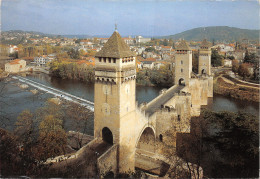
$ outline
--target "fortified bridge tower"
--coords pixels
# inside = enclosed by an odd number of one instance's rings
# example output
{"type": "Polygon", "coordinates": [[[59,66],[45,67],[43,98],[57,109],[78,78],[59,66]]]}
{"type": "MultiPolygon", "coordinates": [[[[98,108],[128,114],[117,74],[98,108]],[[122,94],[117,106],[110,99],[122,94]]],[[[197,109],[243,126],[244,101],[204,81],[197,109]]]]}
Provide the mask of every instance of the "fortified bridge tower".
{"type": "Polygon", "coordinates": [[[205,38],[201,44],[199,52],[199,67],[198,65],[199,69],[198,70],[199,74],[204,74],[211,75],[211,50],[210,46],[211,48],[211,43],[207,41],[206,40],[205,38]]]}
{"type": "Polygon", "coordinates": [[[192,51],[186,41],[182,40],[176,49],[175,64],[175,85],[184,85],[189,86],[192,70],[192,51]]]}
{"type": "Polygon", "coordinates": [[[135,62],[136,58],[134,53],[130,49],[121,37],[119,33],[115,31],[101,50],[96,54],[95,85],[94,108],[95,108],[94,115],[94,137],[105,141],[112,144],[118,144],[118,149],[117,164],[118,172],[134,171],[135,158],[134,154],[135,150],[135,139],[132,133],[135,129],[135,116],[136,104],[135,100],[136,92],[136,75],[135,62]]]}

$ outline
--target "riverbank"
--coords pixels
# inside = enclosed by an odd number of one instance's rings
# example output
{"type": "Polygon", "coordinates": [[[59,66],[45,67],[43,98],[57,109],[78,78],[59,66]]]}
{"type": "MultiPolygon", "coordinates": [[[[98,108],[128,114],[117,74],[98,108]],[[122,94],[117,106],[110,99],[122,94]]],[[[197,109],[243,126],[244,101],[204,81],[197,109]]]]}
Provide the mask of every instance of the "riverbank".
{"type": "Polygon", "coordinates": [[[259,102],[259,87],[255,87],[251,85],[247,85],[246,83],[242,84],[240,83],[236,83],[227,78],[223,75],[221,75],[217,77],[214,80],[214,93],[219,94],[226,96],[230,96],[230,97],[242,100],[252,101],[255,102],[259,102]]]}

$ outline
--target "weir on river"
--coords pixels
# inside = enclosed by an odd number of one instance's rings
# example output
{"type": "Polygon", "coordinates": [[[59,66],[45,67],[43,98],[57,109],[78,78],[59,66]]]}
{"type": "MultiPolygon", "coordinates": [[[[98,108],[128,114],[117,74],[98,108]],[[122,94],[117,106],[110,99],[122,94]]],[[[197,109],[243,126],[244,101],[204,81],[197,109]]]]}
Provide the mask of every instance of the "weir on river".
{"type": "Polygon", "coordinates": [[[85,99],[79,97],[68,93],[57,89],[52,87],[47,86],[43,84],[36,82],[27,78],[26,78],[19,76],[14,76],[11,78],[16,79],[17,79],[22,82],[34,87],[38,89],[54,95],[54,96],[65,99],[66,100],[71,101],[73,102],[81,105],[92,111],[94,111],[94,103],[85,99]]]}

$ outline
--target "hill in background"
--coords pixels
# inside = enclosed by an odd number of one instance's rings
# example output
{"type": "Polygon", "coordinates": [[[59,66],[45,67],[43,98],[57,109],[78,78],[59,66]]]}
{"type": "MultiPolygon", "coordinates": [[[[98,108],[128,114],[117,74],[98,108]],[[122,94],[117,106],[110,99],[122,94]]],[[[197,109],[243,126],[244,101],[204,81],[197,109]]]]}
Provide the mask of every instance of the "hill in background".
{"type": "Polygon", "coordinates": [[[259,36],[260,30],[256,30],[242,29],[233,27],[223,26],[212,26],[210,27],[204,27],[196,28],[189,30],[173,35],[172,35],[160,37],[157,38],[176,39],[184,39],[189,41],[191,40],[196,41],[200,41],[206,38],[208,40],[213,41],[213,39],[216,41],[223,41],[227,42],[236,41],[242,41],[242,39],[246,39],[250,40],[257,41],[259,40],[259,36]]]}

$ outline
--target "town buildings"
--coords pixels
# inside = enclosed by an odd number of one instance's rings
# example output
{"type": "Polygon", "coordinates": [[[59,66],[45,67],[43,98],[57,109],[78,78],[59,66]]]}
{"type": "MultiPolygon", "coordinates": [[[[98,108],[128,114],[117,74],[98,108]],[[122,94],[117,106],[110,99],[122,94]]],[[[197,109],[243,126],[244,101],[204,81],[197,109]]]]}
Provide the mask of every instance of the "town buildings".
{"type": "Polygon", "coordinates": [[[12,60],[11,62],[5,64],[5,71],[11,73],[17,73],[23,71],[25,71],[26,63],[26,61],[24,60],[18,59],[14,59],[16,60],[12,60]]]}

